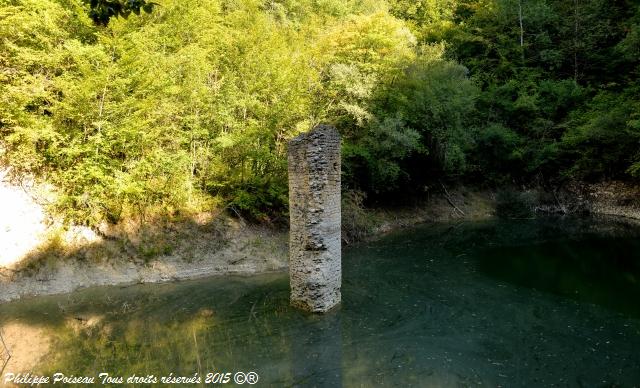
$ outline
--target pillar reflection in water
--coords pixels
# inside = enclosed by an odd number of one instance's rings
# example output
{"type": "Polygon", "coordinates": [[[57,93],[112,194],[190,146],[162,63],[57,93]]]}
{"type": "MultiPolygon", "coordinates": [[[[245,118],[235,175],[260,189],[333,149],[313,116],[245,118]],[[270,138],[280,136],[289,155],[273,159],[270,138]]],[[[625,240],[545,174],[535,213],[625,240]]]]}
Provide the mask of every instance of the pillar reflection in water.
{"type": "Polygon", "coordinates": [[[304,328],[304,333],[295,333],[290,339],[292,355],[292,374],[294,387],[310,386],[317,387],[342,387],[342,328],[340,311],[333,311],[325,315],[318,315],[310,316],[304,328]]]}

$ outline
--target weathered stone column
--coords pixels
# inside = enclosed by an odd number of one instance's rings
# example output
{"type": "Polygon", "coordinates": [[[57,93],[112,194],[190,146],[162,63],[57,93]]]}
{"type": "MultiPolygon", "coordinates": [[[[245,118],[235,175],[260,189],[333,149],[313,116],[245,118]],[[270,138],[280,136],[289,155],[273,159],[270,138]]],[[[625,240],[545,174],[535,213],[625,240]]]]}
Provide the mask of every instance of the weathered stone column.
{"type": "Polygon", "coordinates": [[[341,189],[340,136],[333,126],[319,125],[309,132],[296,137],[289,142],[288,159],[290,228],[290,264],[291,304],[308,311],[317,312],[326,312],[341,301],[341,189]]]}

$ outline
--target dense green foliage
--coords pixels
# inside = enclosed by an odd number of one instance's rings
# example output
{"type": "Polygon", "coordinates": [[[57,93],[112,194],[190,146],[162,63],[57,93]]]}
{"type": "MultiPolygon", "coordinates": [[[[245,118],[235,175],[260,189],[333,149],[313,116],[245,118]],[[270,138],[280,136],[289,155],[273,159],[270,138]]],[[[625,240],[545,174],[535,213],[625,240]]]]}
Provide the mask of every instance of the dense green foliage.
{"type": "Polygon", "coordinates": [[[264,220],[286,209],[286,141],[320,122],[334,123],[343,135],[344,187],[366,192],[371,200],[400,192],[412,194],[442,177],[494,184],[537,180],[546,183],[568,178],[591,179],[640,177],[640,7],[636,1],[575,0],[420,0],[310,0],[160,1],[150,14],[93,23],[90,5],[79,0],[0,0],[0,159],[17,173],[31,173],[55,185],[61,194],[54,208],[74,221],[89,224],[151,214],[173,214],[226,206],[264,220]]]}
{"type": "Polygon", "coordinates": [[[447,54],[467,67],[470,75],[481,89],[468,129],[473,130],[474,147],[468,153],[470,169],[483,178],[499,183],[507,181],[527,182],[535,179],[546,183],[568,178],[589,179],[624,179],[640,175],[640,88],[640,5],[639,1],[575,0],[465,0],[425,1],[414,2],[396,1],[393,10],[395,14],[409,20],[420,43],[447,42],[447,54]]]}

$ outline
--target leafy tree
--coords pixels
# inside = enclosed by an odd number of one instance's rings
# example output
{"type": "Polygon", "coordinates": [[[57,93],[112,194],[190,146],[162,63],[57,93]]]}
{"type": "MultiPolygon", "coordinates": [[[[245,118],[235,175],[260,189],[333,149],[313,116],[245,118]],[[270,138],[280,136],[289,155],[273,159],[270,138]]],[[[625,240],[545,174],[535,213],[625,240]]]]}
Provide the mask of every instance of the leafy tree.
{"type": "Polygon", "coordinates": [[[30,174],[54,184],[60,195],[52,209],[73,221],[92,225],[135,217],[174,216],[225,206],[258,220],[273,220],[286,214],[286,141],[322,121],[335,124],[343,136],[344,187],[364,192],[372,200],[384,200],[402,193],[413,194],[437,179],[458,179],[478,183],[553,183],[565,179],[632,179],[640,177],[639,133],[640,5],[635,1],[561,0],[309,0],[163,1],[161,7],[145,0],[0,0],[0,158],[16,175],[30,174]]]}

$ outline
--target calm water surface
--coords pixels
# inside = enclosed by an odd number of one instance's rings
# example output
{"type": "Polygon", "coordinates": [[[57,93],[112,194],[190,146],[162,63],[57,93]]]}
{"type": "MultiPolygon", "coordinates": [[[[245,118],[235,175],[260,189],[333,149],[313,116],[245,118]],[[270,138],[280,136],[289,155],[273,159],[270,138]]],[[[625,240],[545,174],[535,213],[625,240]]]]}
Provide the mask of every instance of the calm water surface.
{"type": "Polygon", "coordinates": [[[63,296],[34,298],[0,306],[0,325],[12,333],[39,333],[46,336],[46,352],[34,352],[22,365],[10,364],[5,373],[28,365],[32,373],[49,374],[59,371],[68,374],[94,376],[103,371],[116,375],[204,375],[213,371],[255,371],[261,376],[257,386],[326,386],[331,387],[416,386],[640,386],[640,229],[622,224],[588,219],[548,219],[428,225],[388,236],[379,241],[346,248],[343,258],[343,306],[324,316],[306,314],[288,307],[288,275],[282,274],[240,278],[214,278],[170,284],[90,289],[63,296]]]}

